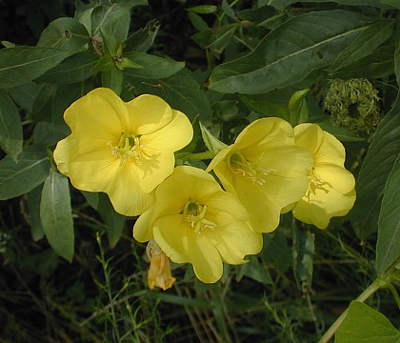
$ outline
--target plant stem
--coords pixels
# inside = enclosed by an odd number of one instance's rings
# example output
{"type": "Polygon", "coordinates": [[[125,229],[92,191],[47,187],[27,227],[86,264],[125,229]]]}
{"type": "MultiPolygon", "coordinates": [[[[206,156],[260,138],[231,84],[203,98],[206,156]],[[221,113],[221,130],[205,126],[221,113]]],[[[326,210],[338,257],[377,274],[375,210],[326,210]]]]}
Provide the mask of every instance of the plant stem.
{"type": "MultiPolygon", "coordinates": [[[[319,341],[319,343],[328,343],[332,338],[337,330],[341,325],[346,317],[348,312],[347,308],[337,319],[328,330],[327,330],[323,336],[319,341]]],[[[374,282],[364,290],[355,300],[355,301],[364,302],[378,290],[380,289],[382,285],[381,280],[377,279],[374,282]]]]}

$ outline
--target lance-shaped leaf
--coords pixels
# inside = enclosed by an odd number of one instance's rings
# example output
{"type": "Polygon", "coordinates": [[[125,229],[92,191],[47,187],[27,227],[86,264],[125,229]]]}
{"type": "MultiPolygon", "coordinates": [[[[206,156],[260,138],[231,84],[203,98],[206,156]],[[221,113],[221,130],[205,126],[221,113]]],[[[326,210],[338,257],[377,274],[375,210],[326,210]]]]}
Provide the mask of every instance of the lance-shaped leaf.
{"type": "Polygon", "coordinates": [[[18,156],[17,162],[13,161],[8,155],[0,162],[0,200],[5,200],[19,196],[28,192],[40,184],[43,183],[49,173],[49,160],[45,149],[41,146],[26,146],[18,156]]]}
{"type": "Polygon", "coordinates": [[[49,176],[46,179],[43,187],[40,205],[40,216],[44,232],[49,243],[55,252],[60,256],[70,262],[72,261],[74,250],[74,231],[68,179],[56,171],[55,167],[51,169],[49,176]]]}
{"type": "Polygon", "coordinates": [[[131,52],[123,53],[123,57],[127,58],[138,66],[137,68],[128,68],[124,69],[124,74],[135,77],[148,78],[166,78],[171,76],[182,70],[186,64],[183,62],[178,62],[173,60],[169,60],[161,57],[145,53],[133,51],[131,52]]]}
{"type": "Polygon", "coordinates": [[[395,106],[392,109],[385,117],[379,125],[362,166],[357,179],[356,186],[357,198],[353,209],[351,213],[351,221],[358,236],[363,240],[372,233],[377,231],[377,224],[383,195],[388,176],[393,167],[394,163],[400,152],[400,96],[398,96],[395,106]]]}
{"type": "Polygon", "coordinates": [[[399,191],[400,187],[400,155],[399,155],[388,177],[382,201],[381,209],[378,221],[378,235],[376,253],[376,267],[378,275],[382,274],[388,267],[400,257],[400,195],[399,191]]]}
{"type": "Polygon", "coordinates": [[[43,74],[48,70],[54,67],[68,56],[69,52],[65,50],[39,47],[14,47],[16,48],[2,49],[0,51],[0,88],[9,88],[18,86],[27,83],[43,74]]]}
{"type": "Polygon", "coordinates": [[[284,23],[265,37],[255,49],[249,54],[216,67],[210,75],[210,89],[221,92],[230,93],[254,94],[266,92],[293,84],[303,79],[313,71],[324,67],[333,62],[339,53],[354,40],[357,35],[368,27],[365,23],[366,18],[358,13],[339,10],[332,11],[316,11],[294,17],[284,23]]]}
{"type": "Polygon", "coordinates": [[[0,89],[0,147],[15,161],[18,155],[22,150],[23,137],[22,132],[22,126],[18,110],[16,106],[8,94],[4,91],[0,89]]]}
{"type": "MultiPolygon", "coordinates": [[[[400,93],[398,93],[395,103],[390,111],[382,120],[378,127],[360,171],[356,185],[357,198],[351,216],[353,226],[358,236],[362,239],[377,231],[378,219],[380,212],[383,194],[389,174],[392,170],[396,160],[400,153],[400,93]]],[[[400,84],[400,49],[399,26],[396,30],[397,35],[394,59],[394,69],[399,86],[400,84]]]]}
{"type": "Polygon", "coordinates": [[[342,51],[332,65],[332,69],[336,71],[350,64],[359,59],[369,55],[384,42],[389,38],[393,31],[395,21],[389,20],[377,20],[370,25],[366,30],[362,31],[356,39],[353,44],[349,45],[346,49],[342,51]]]}
{"type": "Polygon", "coordinates": [[[63,84],[70,84],[80,82],[85,80],[92,76],[97,72],[97,68],[100,62],[99,58],[90,51],[84,51],[75,54],[67,58],[55,67],[49,70],[44,74],[37,79],[37,81],[41,82],[63,84]]]}

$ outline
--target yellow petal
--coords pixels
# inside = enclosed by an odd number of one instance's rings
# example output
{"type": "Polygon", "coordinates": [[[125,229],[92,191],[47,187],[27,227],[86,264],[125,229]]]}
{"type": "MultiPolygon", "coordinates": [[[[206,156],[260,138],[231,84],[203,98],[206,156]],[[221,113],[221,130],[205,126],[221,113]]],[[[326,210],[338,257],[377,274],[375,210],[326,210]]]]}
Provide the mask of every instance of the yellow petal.
{"type": "Polygon", "coordinates": [[[212,283],[218,281],[222,276],[223,270],[223,266],[221,258],[217,250],[210,240],[204,234],[197,237],[193,230],[184,219],[182,215],[176,215],[172,216],[166,216],[158,219],[155,223],[153,232],[155,241],[171,260],[177,263],[189,262],[193,265],[194,271],[197,278],[206,283],[212,283]]]}
{"type": "Polygon", "coordinates": [[[193,134],[193,128],[188,118],[181,112],[177,111],[173,111],[173,116],[171,120],[168,124],[156,131],[150,134],[142,136],[142,142],[149,154],[155,154],[160,151],[165,151],[174,152],[186,146],[192,140],[193,134]]]}
{"type": "Polygon", "coordinates": [[[297,145],[309,151],[312,155],[316,155],[318,152],[324,139],[324,133],[322,129],[318,125],[309,123],[304,123],[294,127],[295,139],[296,145],[297,145]]]}
{"type": "Polygon", "coordinates": [[[129,131],[137,135],[144,135],[152,133],[166,126],[172,119],[173,111],[169,105],[161,98],[157,96],[148,94],[144,94],[135,98],[126,104],[129,112],[130,118],[134,118],[134,120],[130,120],[129,127],[129,131]]]}
{"type": "Polygon", "coordinates": [[[314,175],[316,175],[322,180],[330,185],[334,189],[340,193],[345,194],[349,192],[354,188],[355,184],[355,180],[353,175],[343,167],[340,167],[336,165],[330,164],[325,164],[319,163],[315,165],[314,171],[314,175]]]}
{"type": "Polygon", "coordinates": [[[320,229],[325,229],[329,224],[331,217],[342,216],[347,214],[353,206],[355,199],[355,191],[353,190],[345,195],[339,193],[332,189],[327,192],[322,190],[317,189],[315,194],[310,192],[309,197],[304,197],[299,201],[298,201],[293,210],[294,217],[303,222],[314,225],[320,229]]]}
{"type": "Polygon", "coordinates": [[[64,118],[73,133],[80,135],[100,138],[106,140],[114,139],[124,131],[123,125],[121,125],[121,119],[128,116],[127,109],[122,100],[112,91],[106,88],[97,88],[73,103],[64,113],[64,118]]]}

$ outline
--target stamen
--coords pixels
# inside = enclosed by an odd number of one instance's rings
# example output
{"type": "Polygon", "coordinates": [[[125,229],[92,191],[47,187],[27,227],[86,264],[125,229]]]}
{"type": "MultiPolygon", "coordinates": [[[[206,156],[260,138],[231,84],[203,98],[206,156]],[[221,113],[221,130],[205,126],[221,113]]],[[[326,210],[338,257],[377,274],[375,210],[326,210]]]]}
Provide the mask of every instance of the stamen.
{"type": "Polygon", "coordinates": [[[188,201],[185,206],[183,212],[186,221],[190,223],[190,227],[194,229],[194,233],[196,234],[196,239],[202,233],[204,229],[214,229],[217,225],[211,221],[205,218],[207,211],[208,207],[197,202],[188,201]]]}
{"type": "Polygon", "coordinates": [[[272,168],[261,168],[258,166],[263,157],[264,154],[261,154],[257,161],[253,162],[248,161],[244,156],[237,152],[233,153],[229,160],[229,164],[231,169],[242,176],[251,180],[253,184],[257,184],[263,186],[266,182],[265,177],[269,175],[277,172],[277,170],[272,168]]]}
{"type": "Polygon", "coordinates": [[[140,136],[136,136],[133,134],[123,132],[121,136],[117,145],[115,147],[110,141],[106,144],[111,147],[111,151],[113,155],[120,158],[120,165],[121,167],[126,160],[134,159],[137,164],[141,164],[140,159],[142,150],[145,146],[140,144],[140,136]]]}
{"type": "Polygon", "coordinates": [[[320,176],[316,174],[312,171],[310,176],[310,180],[308,189],[306,195],[306,196],[310,201],[310,194],[316,195],[317,190],[321,190],[325,192],[325,193],[329,193],[329,188],[327,187],[332,188],[331,184],[323,180],[320,176]]]}

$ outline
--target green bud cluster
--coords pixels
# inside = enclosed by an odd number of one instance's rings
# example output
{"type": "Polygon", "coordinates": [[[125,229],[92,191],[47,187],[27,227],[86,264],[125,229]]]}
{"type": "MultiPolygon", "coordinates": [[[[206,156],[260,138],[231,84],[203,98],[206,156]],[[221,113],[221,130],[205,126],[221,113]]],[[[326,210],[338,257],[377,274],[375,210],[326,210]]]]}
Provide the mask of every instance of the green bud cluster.
{"type": "Polygon", "coordinates": [[[379,102],[378,92],[373,86],[370,81],[364,78],[349,79],[351,80],[335,79],[330,82],[330,87],[325,98],[324,105],[324,109],[330,113],[332,124],[336,126],[345,128],[353,132],[370,134],[381,120],[379,102]]]}

